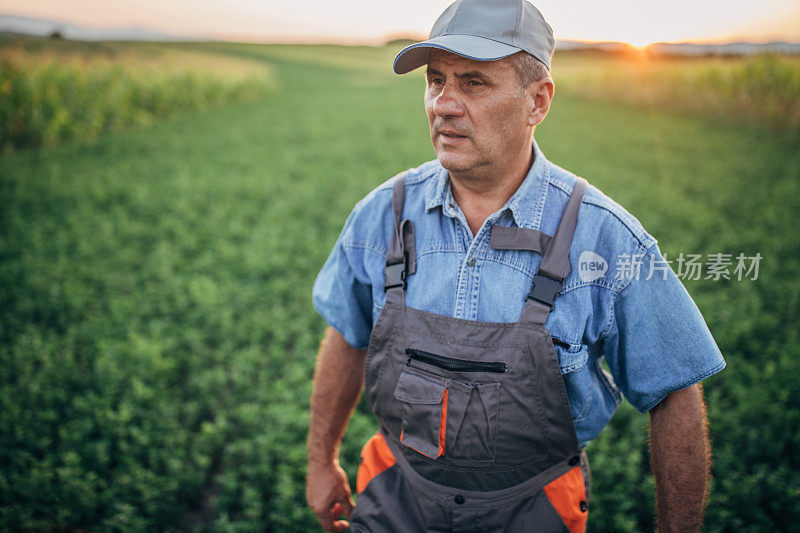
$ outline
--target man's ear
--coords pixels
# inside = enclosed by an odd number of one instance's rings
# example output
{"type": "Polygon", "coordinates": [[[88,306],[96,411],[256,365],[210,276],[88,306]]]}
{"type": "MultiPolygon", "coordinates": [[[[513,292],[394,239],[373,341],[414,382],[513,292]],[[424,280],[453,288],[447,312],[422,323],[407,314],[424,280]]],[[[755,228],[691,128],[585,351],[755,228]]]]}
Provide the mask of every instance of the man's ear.
{"type": "Polygon", "coordinates": [[[532,82],[526,90],[530,99],[532,100],[532,107],[528,119],[528,125],[534,127],[543,121],[549,111],[551,101],[554,94],[554,84],[550,76],[540,80],[532,82]]]}

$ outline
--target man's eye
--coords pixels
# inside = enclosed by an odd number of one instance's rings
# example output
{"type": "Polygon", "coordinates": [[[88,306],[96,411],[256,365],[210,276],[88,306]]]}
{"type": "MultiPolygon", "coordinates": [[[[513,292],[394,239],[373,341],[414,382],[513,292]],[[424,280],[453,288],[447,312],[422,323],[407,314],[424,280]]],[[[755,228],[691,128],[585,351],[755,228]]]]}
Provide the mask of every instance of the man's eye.
{"type": "Polygon", "coordinates": [[[432,85],[440,85],[444,83],[443,79],[439,78],[432,78],[429,83],[432,85]]]}
{"type": "Polygon", "coordinates": [[[470,80],[468,83],[468,85],[475,87],[476,87],[484,85],[483,82],[482,82],[478,80],[470,80]]]}

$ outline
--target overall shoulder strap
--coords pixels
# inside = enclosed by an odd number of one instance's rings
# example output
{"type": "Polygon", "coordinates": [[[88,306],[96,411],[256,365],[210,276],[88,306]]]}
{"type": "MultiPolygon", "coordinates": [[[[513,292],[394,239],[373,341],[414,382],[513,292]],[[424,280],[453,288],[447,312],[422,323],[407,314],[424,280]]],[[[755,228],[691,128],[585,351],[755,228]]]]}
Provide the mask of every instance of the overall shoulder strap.
{"type": "Polygon", "coordinates": [[[560,294],[564,280],[570,271],[569,253],[582,200],[587,184],[584,178],[578,177],[563,213],[557,229],[543,256],[539,269],[533,280],[531,290],[527,297],[520,321],[529,322],[543,325],[554,305],[556,297],[560,294]]]}
{"type": "Polygon", "coordinates": [[[514,250],[527,250],[537,252],[542,255],[549,247],[553,237],[538,230],[520,227],[508,227],[493,225],[491,233],[490,245],[493,249],[514,250]]]}
{"type": "Polygon", "coordinates": [[[404,304],[404,292],[407,286],[407,277],[415,272],[415,252],[413,223],[408,219],[403,219],[402,214],[404,205],[405,187],[405,172],[395,180],[393,187],[392,207],[394,216],[394,224],[386,259],[384,289],[387,294],[387,302],[390,298],[398,303],[404,304]]]}

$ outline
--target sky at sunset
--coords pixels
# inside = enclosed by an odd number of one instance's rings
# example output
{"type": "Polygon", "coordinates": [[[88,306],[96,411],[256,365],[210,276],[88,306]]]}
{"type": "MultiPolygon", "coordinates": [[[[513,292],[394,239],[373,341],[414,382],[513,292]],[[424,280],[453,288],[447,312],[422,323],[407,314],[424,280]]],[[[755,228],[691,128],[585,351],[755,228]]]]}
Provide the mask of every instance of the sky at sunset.
{"type": "MultiPolygon", "coordinates": [[[[260,41],[380,43],[387,37],[405,34],[427,35],[435,18],[451,2],[436,0],[407,0],[399,4],[370,0],[307,0],[300,2],[269,0],[113,0],[0,0],[0,14],[19,15],[52,19],[92,28],[137,27],[178,36],[260,41]]],[[[677,0],[670,2],[648,2],[624,0],[588,1],[539,0],[534,2],[554,29],[557,39],[626,41],[637,46],[660,41],[721,42],[731,40],[763,41],[778,40],[800,42],[800,0],[727,1],[677,0]]]]}

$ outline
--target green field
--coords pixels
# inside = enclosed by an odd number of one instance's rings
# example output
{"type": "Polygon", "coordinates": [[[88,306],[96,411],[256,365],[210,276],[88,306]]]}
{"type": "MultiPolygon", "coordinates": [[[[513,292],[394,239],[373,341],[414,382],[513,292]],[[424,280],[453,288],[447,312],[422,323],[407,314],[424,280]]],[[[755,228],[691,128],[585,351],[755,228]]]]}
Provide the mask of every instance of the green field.
{"type": "MultiPolygon", "coordinates": [[[[396,78],[389,68],[396,49],[216,44],[184,45],[235,59],[265,63],[281,88],[256,99],[157,122],[147,129],[134,129],[40,150],[22,149],[0,158],[0,530],[77,528],[98,531],[314,531],[316,522],[304,501],[305,438],[313,362],[325,325],[311,307],[311,286],[354,203],[388,176],[433,158],[422,103],[423,79],[419,74],[396,78]]],[[[714,449],[713,478],[705,531],[800,531],[800,250],[800,140],[794,129],[609,99],[568,86],[559,93],[558,56],[554,60],[557,90],[553,109],[535,135],[548,159],[581,175],[629,209],[658,240],[664,253],[761,253],[758,280],[685,281],[729,363],[727,369],[704,382],[714,449]]],[[[646,418],[625,403],[607,429],[587,447],[594,479],[590,531],[653,531],[653,484],[648,463],[646,418]]],[[[359,448],[377,426],[363,401],[348,428],[341,457],[354,487],[359,448]]]]}

